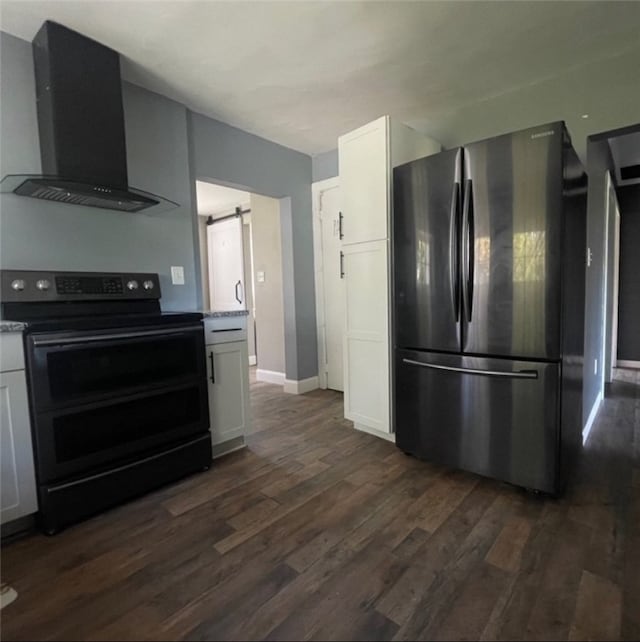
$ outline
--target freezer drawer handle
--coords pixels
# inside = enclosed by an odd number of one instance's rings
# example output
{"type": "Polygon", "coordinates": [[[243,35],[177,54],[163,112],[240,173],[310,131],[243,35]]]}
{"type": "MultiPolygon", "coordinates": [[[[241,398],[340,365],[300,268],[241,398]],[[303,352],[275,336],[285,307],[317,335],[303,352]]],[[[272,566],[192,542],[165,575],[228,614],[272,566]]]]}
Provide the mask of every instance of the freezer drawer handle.
{"type": "Polygon", "coordinates": [[[404,358],[403,362],[407,364],[433,369],[443,370],[463,373],[465,374],[482,375],[503,377],[510,378],[515,378],[538,379],[538,372],[534,370],[524,370],[511,372],[463,368],[425,363],[409,359],[404,358]]]}

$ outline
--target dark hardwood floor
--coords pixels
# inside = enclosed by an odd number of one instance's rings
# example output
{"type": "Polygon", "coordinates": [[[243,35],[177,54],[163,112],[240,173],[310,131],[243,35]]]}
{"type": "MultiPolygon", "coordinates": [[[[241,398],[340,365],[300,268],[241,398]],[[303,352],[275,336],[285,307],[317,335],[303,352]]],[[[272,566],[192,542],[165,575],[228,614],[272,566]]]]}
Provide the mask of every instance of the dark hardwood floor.
{"type": "Polygon", "coordinates": [[[6,546],[2,552],[2,578],[16,588],[20,597],[2,612],[2,639],[558,639],[640,639],[640,374],[621,369],[603,406],[567,495],[559,501],[538,498],[499,483],[406,458],[393,444],[355,431],[342,418],[342,395],[325,390],[291,397],[270,384],[253,383],[254,430],[248,448],[218,461],[209,472],[197,475],[104,514],[53,537],[34,535],[6,546]]]}

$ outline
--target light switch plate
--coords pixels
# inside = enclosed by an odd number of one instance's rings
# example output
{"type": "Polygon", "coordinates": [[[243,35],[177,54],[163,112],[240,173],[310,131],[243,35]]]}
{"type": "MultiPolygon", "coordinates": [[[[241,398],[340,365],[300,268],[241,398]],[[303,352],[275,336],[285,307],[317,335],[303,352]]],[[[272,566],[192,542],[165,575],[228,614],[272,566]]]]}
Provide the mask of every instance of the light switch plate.
{"type": "Polygon", "coordinates": [[[173,285],[184,285],[185,283],[184,270],[183,266],[171,266],[171,276],[173,285]]]}
{"type": "Polygon", "coordinates": [[[264,283],[265,281],[265,272],[263,271],[258,271],[256,277],[257,275],[257,281],[261,283],[264,283]]]}

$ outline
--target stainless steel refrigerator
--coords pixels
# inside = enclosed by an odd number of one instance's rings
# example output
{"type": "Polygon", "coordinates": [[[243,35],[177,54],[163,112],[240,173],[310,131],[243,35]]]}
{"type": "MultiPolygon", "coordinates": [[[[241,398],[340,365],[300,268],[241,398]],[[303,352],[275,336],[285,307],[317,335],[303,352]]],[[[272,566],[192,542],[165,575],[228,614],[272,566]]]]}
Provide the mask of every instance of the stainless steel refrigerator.
{"type": "Polygon", "coordinates": [[[451,149],[395,168],[393,180],[393,325],[394,343],[393,420],[398,448],[418,457],[551,494],[559,494],[572,460],[581,446],[587,177],[561,121],[451,149]]]}

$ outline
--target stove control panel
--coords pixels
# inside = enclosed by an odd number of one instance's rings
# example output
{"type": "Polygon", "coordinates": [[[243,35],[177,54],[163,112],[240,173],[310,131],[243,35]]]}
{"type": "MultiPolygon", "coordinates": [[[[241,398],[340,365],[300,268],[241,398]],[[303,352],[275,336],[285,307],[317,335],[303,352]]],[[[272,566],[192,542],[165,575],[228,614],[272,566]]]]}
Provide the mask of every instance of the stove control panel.
{"type": "Polygon", "coordinates": [[[154,299],[160,299],[159,275],[148,273],[99,273],[31,271],[23,270],[1,270],[1,302],[31,302],[54,301],[154,299]]]}

